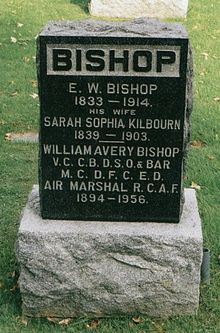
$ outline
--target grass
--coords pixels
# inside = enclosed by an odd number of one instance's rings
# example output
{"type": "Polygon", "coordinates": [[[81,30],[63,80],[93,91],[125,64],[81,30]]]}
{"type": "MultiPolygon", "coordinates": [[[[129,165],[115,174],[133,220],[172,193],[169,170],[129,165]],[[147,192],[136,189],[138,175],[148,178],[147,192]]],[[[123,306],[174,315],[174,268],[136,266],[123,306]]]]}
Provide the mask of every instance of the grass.
{"type": "MultiPolygon", "coordinates": [[[[21,302],[19,292],[16,285],[17,277],[17,266],[14,248],[20,215],[32,185],[37,182],[37,161],[38,153],[36,144],[14,143],[4,139],[6,133],[15,132],[38,131],[39,108],[38,101],[33,94],[37,92],[35,62],[35,37],[47,21],[63,19],[78,19],[87,17],[88,13],[86,9],[87,1],[82,0],[37,0],[30,1],[24,0],[1,0],[0,25],[0,178],[1,187],[0,200],[0,333],[37,332],[78,332],[82,333],[91,331],[86,325],[90,322],[82,319],[75,320],[67,326],[51,323],[47,320],[32,319],[27,322],[21,316],[21,302]]],[[[189,155],[188,166],[186,177],[186,186],[190,186],[192,181],[202,186],[198,193],[199,207],[203,223],[204,245],[211,250],[211,286],[201,286],[201,302],[199,312],[197,316],[175,318],[168,320],[153,320],[145,317],[140,324],[135,324],[131,318],[101,320],[93,331],[101,333],[121,332],[156,333],[220,333],[220,265],[218,259],[220,252],[220,148],[220,93],[219,89],[220,49],[219,37],[220,33],[220,2],[216,0],[191,0],[189,14],[183,22],[188,29],[194,53],[195,73],[194,92],[195,90],[194,109],[192,117],[192,141],[197,141],[196,147],[191,148],[189,155]]]]}

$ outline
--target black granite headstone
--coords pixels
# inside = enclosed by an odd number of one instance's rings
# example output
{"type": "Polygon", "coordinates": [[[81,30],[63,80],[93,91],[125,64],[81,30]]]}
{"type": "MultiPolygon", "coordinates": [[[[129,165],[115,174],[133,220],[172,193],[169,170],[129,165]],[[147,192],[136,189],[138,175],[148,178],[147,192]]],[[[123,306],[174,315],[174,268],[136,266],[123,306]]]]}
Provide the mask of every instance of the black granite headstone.
{"type": "Polygon", "coordinates": [[[188,115],[190,108],[190,69],[188,57],[188,37],[182,25],[162,23],[154,20],[143,20],[115,23],[87,20],[72,22],[53,22],[48,24],[40,34],[38,40],[38,70],[41,111],[40,130],[40,189],[41,213],[43,218],[100,221],[142,221],[179,222],[183,201],[182,194],[183,166],[188,134],[188,115]]]}

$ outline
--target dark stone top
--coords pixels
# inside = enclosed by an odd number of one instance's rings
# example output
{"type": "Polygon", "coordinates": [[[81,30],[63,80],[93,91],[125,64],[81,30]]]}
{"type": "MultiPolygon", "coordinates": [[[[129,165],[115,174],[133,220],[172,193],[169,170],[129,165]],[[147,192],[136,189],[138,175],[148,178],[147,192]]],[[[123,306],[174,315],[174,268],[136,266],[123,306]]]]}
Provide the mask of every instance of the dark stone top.
{"type": "Polygon", "coordinates": [[[156,19],[152,19],[140,18],[135,20],[129,21],[111,22],[113,21],[101,21],[90,19],[75,21],[52,21],[47,24],[41,32],[40,36],[98,36],[121,37],[137,37],[139,36],[155,38],[188,38],[187,32],[184,26],[178,23],[173,23],[161,22],[156,19]]]}

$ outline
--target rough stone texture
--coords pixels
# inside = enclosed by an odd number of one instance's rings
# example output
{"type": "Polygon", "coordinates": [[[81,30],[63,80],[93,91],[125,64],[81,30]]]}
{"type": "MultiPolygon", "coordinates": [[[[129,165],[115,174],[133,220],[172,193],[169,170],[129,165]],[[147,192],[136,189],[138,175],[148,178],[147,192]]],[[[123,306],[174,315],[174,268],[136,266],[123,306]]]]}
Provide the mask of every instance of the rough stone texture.
{"type": "Polygon", "coordinates": [[[161,18],[170,17],[186,17],[187,13],[188,4],[188,0],[133,0],[116,0],[112,1],[106,0],[91,0],[89,6],[90,13],[95,16],[114,17],[127,17],[131,18],[138,17],[157,17],[161,18]]]}
{"type": "Polygon", "coordinates": [[[72,317],[82,316],[97,317],[128,315],[140,313],[163,318],[174,315],[192,314],[196,312],[199,302],[200,271],[202,255],[202,241],[201,222],[199,217],[196,198],[194,190],[185,190],[186,200],[180,224],[109,222],[93,222],[42,220],[39,214],[39,198],[38,187],[34,186],[23,214],[18,235],[17,246],[17,257],[20,264],[20,277],[19,281],[23,302],[23,315],[30,316],[72,317]]]}
{"type": "Polygon", "coordinates": [[[39,36],[88,36],[117,37],[137,37],[166,38],[188,38],[187,32],[185,28],[182,24],[178,23],[174,23],[162,22],[156,19],[139,18],[134,20],[128,21],[113,22],[111,21],[103,21],[91,19],[78,20],[72,21],[50,21],[43,29],[39,36]]]}

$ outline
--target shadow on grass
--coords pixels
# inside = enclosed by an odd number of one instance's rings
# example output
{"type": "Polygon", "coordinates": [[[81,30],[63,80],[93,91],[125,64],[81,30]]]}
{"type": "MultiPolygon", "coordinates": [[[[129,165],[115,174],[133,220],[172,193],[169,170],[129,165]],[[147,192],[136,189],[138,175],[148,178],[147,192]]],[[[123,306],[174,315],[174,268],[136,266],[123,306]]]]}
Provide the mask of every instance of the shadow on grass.
{"type": "Polygon", "coordinates": [[[90,12],[89,11],[88,8],[89,0],[70,0],[70,3],[78,6],[86,13],[90,12]]]}

